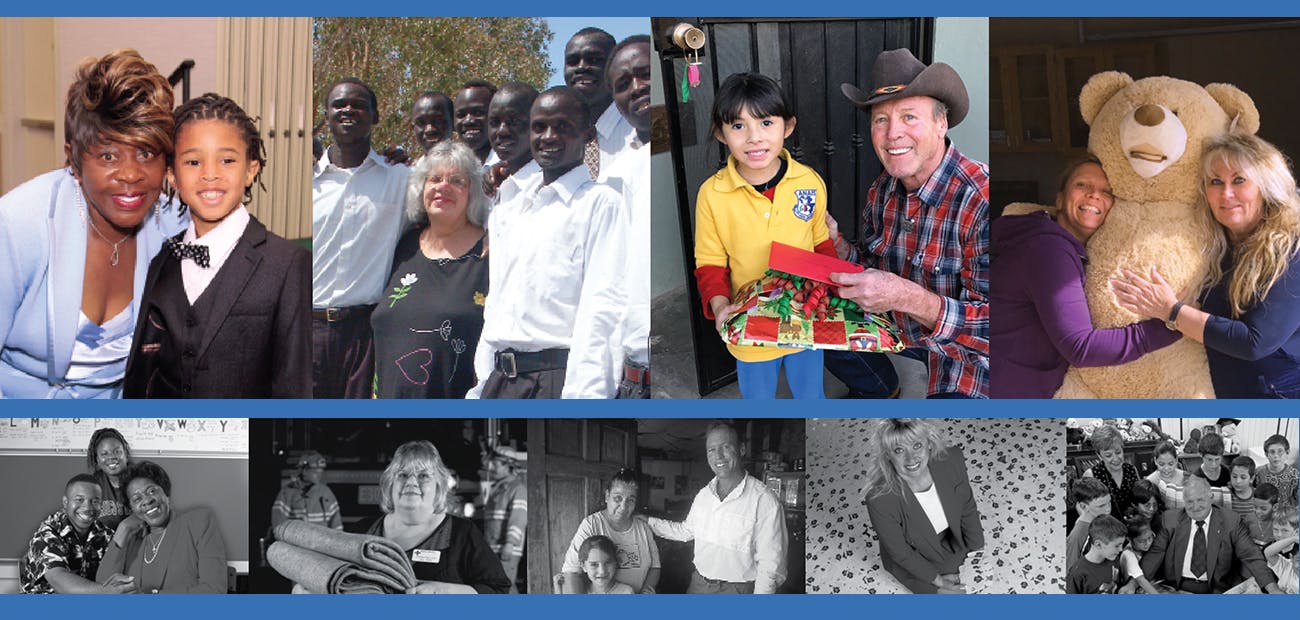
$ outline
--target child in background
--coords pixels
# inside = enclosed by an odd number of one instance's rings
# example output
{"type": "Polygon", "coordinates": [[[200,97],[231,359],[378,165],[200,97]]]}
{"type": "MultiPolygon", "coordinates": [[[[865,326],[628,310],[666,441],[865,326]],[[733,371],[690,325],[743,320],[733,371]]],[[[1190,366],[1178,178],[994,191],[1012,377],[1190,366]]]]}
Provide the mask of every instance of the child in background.
{"type": "Polygon", "coordinates": [[[158,398],[308,398],[312,396],[310,310],[311,253],[267,230],[245,207],[267,161],[256,123],[232,100],[209,92],[175,109],[175,153],[168,179],[192,215],[188,230],[171,239],[150,264],[123,387],[123,396],[158,398]]]}
{"type": "Polygon", "coordinates": [[[1067,578],[1067,594],[1110,594],[1119,592],[1120,571],[1117,561],[1126,542],[1127,527],[1121,522],[1109,514],[1100,514],[1088,526],[1088,535],[1092,542],[1091,548],[1068,569],[1067,578]]]}
{"type": "Polygon", "coordinates": [[[1153,521],[1135,513],[1124,521],[1127,531],[1128,548],[1123,550],[1120,557],[1121,571],[1129,582],[1120,588],[1122,593],[1140,588],[1145,594],[1156,594],[1160,593],[1146,577],[1140,566],[1140,561],[1143,555],[1149,550],[1155,539],[1155,533],[1152,528],[1153,521]]]}
{"type": "Polygon", "coordinates": [[[617,550],[611,539],[602,535],[596,535],[586,538],[579,548],[579,557],[590,584],[587,594],[634,594],[633,587],[615,580],[618,570],[617,550]]]}
{"type": "Polygon", "coordinates": [[[1277,508],[1272,521],[1273,535],[1276,540],[1264,550],[1265,559],[1277,578],[1278,585],[1286,594],[1297,594],[1300,586],[1297,582],[1297,562],[1300,556],[1297,552],[1297,536],[1298,520],[1296,507],[1289,506],[1277,508]]]}
{"type": "Polygon", "coordinates": [[[1266,466],[1256,472],[1256,483],[1270,483],[1278,489],[1278,506],[1297,506],[1297,484],[1298,474],[1296,466],[1289,462],[1290,447],[1289,442],[1285,437],[1279,434],[1275,434],[1266,439],[1264,445],[1264,451],[1268,462],[1266,466]]]}
{"type": "Polygon", "coordinates": [[[1066,547],[1067,571],[1071,569],[1085,552],[1089,539],[1090,526],[1097,517],[1111,514],[1111,495],[1105,484],[1095,478],[1085,477],[1075,481],[1072,493],[1078,518],[1073,528],[1067,535],[1066,547]]]}
{"type": "Polygon", "coordinates": [[[1231,507],[1232,511],[1236,513],[1240,521],[1248,526],[1252,532],[1258,530],[1260,526],[1256,519],[1254,507],[1252,481],[1255,475],[1255,464],[1252,458],[1245,455],[1234,457],[1229,467],[1230,472],[1229,487],[1225,507],[1231,507]]]}
{"type": "Polygon", "coordinates": [[[1159,517],[1165,510],[1162,496],[1156,485],[1149,480],[1143,479],[1134,484],[1131,495],[1132,501],[1125,517],[1126,521],[1134,515],[1147,521],[1149,526],[1154,523],[1158,529],[1159,517]]]}
{"type": "Polygon", "coordinates": [[[1155,484],[1161,493],[1166,508],[1183,508],[1185,504],[1182,491],[1185,479],[1186,472],[1179,467],[1178,448],[1174,443],[1166,440],[1157,445],[1153,454],[1153,463],[1157,469],[1145,478],[1155,484]]]}
{"type": "MultiPolygon", "coordinates": [[[[712,135],[730,151],[726,167],[704,181],[699,190],[696,206],[695,274],[706,317],[714,319],[718,332],[739,308],[732,299],[739,288],[765,275],[771,243],[775,241],[836,258],[826,221],[828,198],[823,180],[814,170],[796,161],[782,146],[795,128],[796,116],[781,86],[772,78],[751,72],[726,77],[717,92],[712,113],[712,135]]],[[[824,399],[822,350],[726,345],[737,361],[737,376],[742,397],[769,399],[775,397],[780,370],[784,365],[787,381],[795,398],[824,399]]]]}
{"type": "Polygon", "coordinates": [[[1228,487],[1231,473],[1229,469],[1223,466],[1224,442],[1220,435],[1211,433],[1202,437],[1198,445],[1198,450],[1202,459],[1201,465],[1191,473],[1194,475],[1203,478],[1209,481],[1212,488],[1223,489],[1228,487]]]}
{"type": "Polygon", "coordinates": [[[1252,502],[1255,516],[1255,523],[1260,527],[1251,531],[1252,539],[1263,548],[1275,540],[1273,535],[1272,520],[1279,501],[1277,488],[1272,484],[1265,482],[1254,487],[1252,502]]]}

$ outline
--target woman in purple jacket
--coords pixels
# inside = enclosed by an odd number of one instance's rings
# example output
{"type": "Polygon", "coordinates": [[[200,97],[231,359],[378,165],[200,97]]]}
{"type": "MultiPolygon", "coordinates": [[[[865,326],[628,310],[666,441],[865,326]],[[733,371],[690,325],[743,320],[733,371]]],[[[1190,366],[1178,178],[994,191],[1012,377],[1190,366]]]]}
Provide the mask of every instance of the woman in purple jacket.
{"type": "Polygon", "coordinates": [[[991,323],[991,345],[996,351],[996,361],[991,367],[991,398],[1050,398],[1062,384],[1068,366],[1105,366],[1125,363],[1176,341],[1181,334],[1166,329],[1160,321],[1150,320],[1121,328],[1097,329],[1092,324],[1084,291],[1087,240],[1101,227],[1114,201],[1108,179],[1097,158],[1091,155],[1068,166],[1061,178],[1054,214],[1044,211],[1030,214],[1000,217],[992,223],[993,254],[990,305],[997,307],[991,323]]]}

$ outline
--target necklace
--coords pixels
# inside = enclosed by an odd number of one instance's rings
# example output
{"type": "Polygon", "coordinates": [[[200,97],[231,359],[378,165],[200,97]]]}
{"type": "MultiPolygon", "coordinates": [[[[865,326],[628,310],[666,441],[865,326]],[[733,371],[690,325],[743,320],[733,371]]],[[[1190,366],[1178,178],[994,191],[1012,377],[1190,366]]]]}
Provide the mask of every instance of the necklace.
{"type": "Polygon", "coordinates": [[[119,246],[127,239],[132,236],[128,233],[116,242],[111,241],[98,229],[93,220],[86,212],[83,202],[82,193],[79,186],[76,195],[77,201],[80,213],[86,220],[92,231],[104,241],[112,246],[112,251],[110,257],[110,265],[114,267],[118,266],[120,257],[119,254],[119,246]]]}
{"type": "MultiPolygon", "coordinates": [[[[157,557],[161,545],[165,537],[167,531],[164,527],[162,534],[155,543],[151,543],[151,550],[153,554],[152,558],[146,554],[143,559],[144,559],[145,564],[152,564],[157,557]]],[[[148,536],[146,536],[146,541],[148,541],[148,536]]]]}

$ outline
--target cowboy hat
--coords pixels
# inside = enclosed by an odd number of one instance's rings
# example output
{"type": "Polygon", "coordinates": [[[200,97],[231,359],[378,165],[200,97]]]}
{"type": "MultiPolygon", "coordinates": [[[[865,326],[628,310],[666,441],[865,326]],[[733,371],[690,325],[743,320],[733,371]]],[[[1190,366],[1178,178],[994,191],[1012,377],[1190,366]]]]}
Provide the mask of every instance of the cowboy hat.
{"type": "Polygon", "coordinates": [[[917,60],[909,49],[886,50],[876,57],[872,68],[868,94],[849,83],[842,83],[841,92],[856,106],[869,114],[872,105],[895,99],[918,96],[928,96],[942,101],[948,108],[948,127],[955,127],[964,119],[969,109],[969,96],[961,78],[950,65],[940,62],[927,66],[917,60]]]}

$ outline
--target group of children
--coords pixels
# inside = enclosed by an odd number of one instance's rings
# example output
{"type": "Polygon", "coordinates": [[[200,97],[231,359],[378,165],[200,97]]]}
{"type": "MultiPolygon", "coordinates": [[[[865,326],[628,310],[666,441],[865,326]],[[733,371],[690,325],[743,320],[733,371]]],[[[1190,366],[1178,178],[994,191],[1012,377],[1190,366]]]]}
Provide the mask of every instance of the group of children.
{"type": "Polygon", "coordinates": [[[1225,467],[1225,436],[1209,432],[1195,444],[1202,463],[1190,473],[1179,468],[1178,447],[1168,440],[1158,445],[1153,454],[1154,472],[1132,484],[1128,506],[1115,505],[1110,488],[1094,477],[1082,477],[1073,484],[1072,494],[1078,518],[1067,538],[1067,593],[1157,593],[1163,591],[1145,577],[1138,561],[1150,549],[1161,526],[1160,515],[1167,509],[1184,509],[1183,489],[1188,476],[1202,477],[1210,483],[1212,504],[1233,512],[1261,550],[1280,587],[1288,593],[1297,594],[1297,466],[1291,460],[1289,441],[1281,435],[1270,436],[1263,445],[1268,464],[1258,468],[1251,457],[1243,454],[1232,457],[1225,467]]]}

